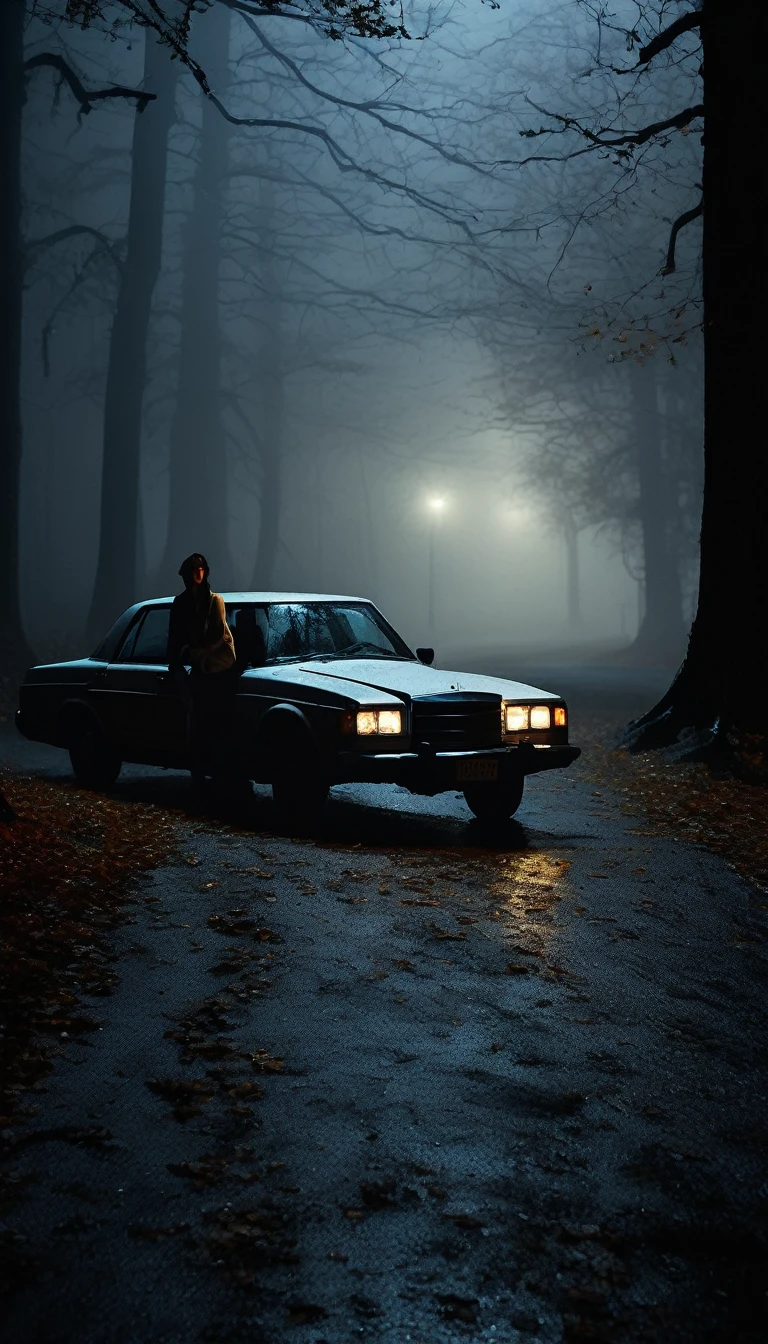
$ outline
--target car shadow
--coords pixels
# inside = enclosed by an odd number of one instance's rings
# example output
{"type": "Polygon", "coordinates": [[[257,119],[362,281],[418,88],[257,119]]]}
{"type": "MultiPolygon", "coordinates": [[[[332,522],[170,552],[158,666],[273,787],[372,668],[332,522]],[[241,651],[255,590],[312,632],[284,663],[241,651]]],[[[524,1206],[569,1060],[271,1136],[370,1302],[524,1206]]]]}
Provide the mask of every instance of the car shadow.
{"type": "Polygon", "coordinates": [[[512,818],[505,826],[490,829],[471,817],[387,806],[387,791],[374,803],[332,792],[320,819],[311,827],[288,824],[276,811],[269,790],[244,783],[209,784],[200,802],[193,801],[187,775],[143,772],[120,777],[110,794],[121,801],[155,805],[200,823],[245,832],[311,842],[321,846],[351,848],[468,849],[473,851],[518,852],[532,848],[532,838],[524,825],[512,818]]]}

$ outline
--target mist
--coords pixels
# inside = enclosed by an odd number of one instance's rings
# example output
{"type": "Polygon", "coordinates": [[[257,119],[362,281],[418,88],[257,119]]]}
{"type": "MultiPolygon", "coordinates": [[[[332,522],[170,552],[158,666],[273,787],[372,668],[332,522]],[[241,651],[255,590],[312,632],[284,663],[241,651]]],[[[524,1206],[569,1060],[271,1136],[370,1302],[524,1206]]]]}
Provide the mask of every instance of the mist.
{"type": "MultiPolygon", "coordinates": [[[[700,169],[698,136],[620,156],[577,154],[556,122],[578,108],[615,113],[611,52],[596,54],[594,25],[580,6],[532,2],[493,9],[468,0],[434,11],[414,4],[404,16],[412,40],[355,37],[336,43],[312,26],[215,6],[194,17],[190,48],[217,100],[146,29],[133,24],[111,41],[103,23],[82,30],[29,15],[24,51],[60,54],[88,88],[113,85],[157,94],[140,112],[131,98],[105,99],[84,116],[55,68],[37,69],[27,77],[22,166],[26,277],[23,338],[23,439],[19,516],[19,591],[24,635],[36,656],[85,651],[130,602],[178,591],[178,563],[193,549],[207,554],[216,590],[327,592],[371,597],[411,644],[435,644],[438,661],[482,658],[484,653],[620,654],[665,666],[678,661],[695,606],[701,483],[702,356],[697,325],[698,226],[679,234],[674,271],[662,278],[671,222],[686,206],[700,169]],[[143,286],[147,308],[142,328],[136,288],[143,286]]],[[[641,87],[640,118],[662,117],[690,77],[684,64],[658,72],[641,87]]]]}

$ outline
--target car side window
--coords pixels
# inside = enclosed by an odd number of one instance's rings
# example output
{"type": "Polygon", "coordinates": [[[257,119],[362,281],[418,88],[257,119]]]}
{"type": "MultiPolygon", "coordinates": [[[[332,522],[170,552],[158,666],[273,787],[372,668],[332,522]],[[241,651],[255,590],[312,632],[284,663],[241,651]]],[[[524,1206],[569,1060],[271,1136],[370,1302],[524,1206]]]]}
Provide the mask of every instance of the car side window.
{"type": "Polygon", "coordinates": [[[168,607],[148,609],[131,642],[131,638],[121,652],[120,661],[149,664],[167,664],[167,649],[170,611],[168,607]]]}
{"type": "Polygon", "coordinates": [[[120,646],[113,660],[117,662],[123,662],[130,661],[133,648],[135,644],[137,636],[144,619],[144,613],[140,613],[129,629],[120,646]]]}
{"type": "Polygon", "coordinates": [[[249,604],[241,607],[228,606],[227,611],[227,619],[234,639],[237,662],[241,667],[264,665],[268,638],[268,624],[266,611],[264,607],[249,604]]]}

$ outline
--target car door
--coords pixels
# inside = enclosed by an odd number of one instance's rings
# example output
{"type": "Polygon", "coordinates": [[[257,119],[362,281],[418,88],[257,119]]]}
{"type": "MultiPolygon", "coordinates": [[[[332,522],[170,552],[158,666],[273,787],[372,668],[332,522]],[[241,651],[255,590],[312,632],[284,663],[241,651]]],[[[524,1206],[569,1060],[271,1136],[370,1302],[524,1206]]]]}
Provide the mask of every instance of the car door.
{"type": "Polygon", "coordinates": [[[114,660],[101,675],[94,690],[101,707],[100,718],[109,738],[113,741],[125,759],[169,761],[183,758],[186,738],[186,716],[176,685],[169,673],[166,655],[170,606],[151,606],[142,611],[128,633],[114,660]]]}

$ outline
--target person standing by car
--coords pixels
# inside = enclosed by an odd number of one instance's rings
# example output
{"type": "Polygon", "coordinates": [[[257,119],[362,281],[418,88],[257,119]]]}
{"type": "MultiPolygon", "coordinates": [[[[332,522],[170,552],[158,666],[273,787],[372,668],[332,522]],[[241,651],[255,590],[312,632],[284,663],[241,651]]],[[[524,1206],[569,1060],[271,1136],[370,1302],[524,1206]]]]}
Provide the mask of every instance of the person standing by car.
{"type": "Polygon", "coordinates": [[[167,654],[169,670],[174,677],[187,712],[187,741],[192,779],[197,789],[201,789],[210,768],[215,742],[227,733],[233,705],[232,671],[235,665],[234,641],[226,619],[224,598],[210,590],[208,562],[202,554],[194,553],[185,559],[178,571],[184,582],[184,591],[175,598],[171,608],[167,654]],[[190,664],[191,672],[187,674],[185,664],[190,664]]]}

